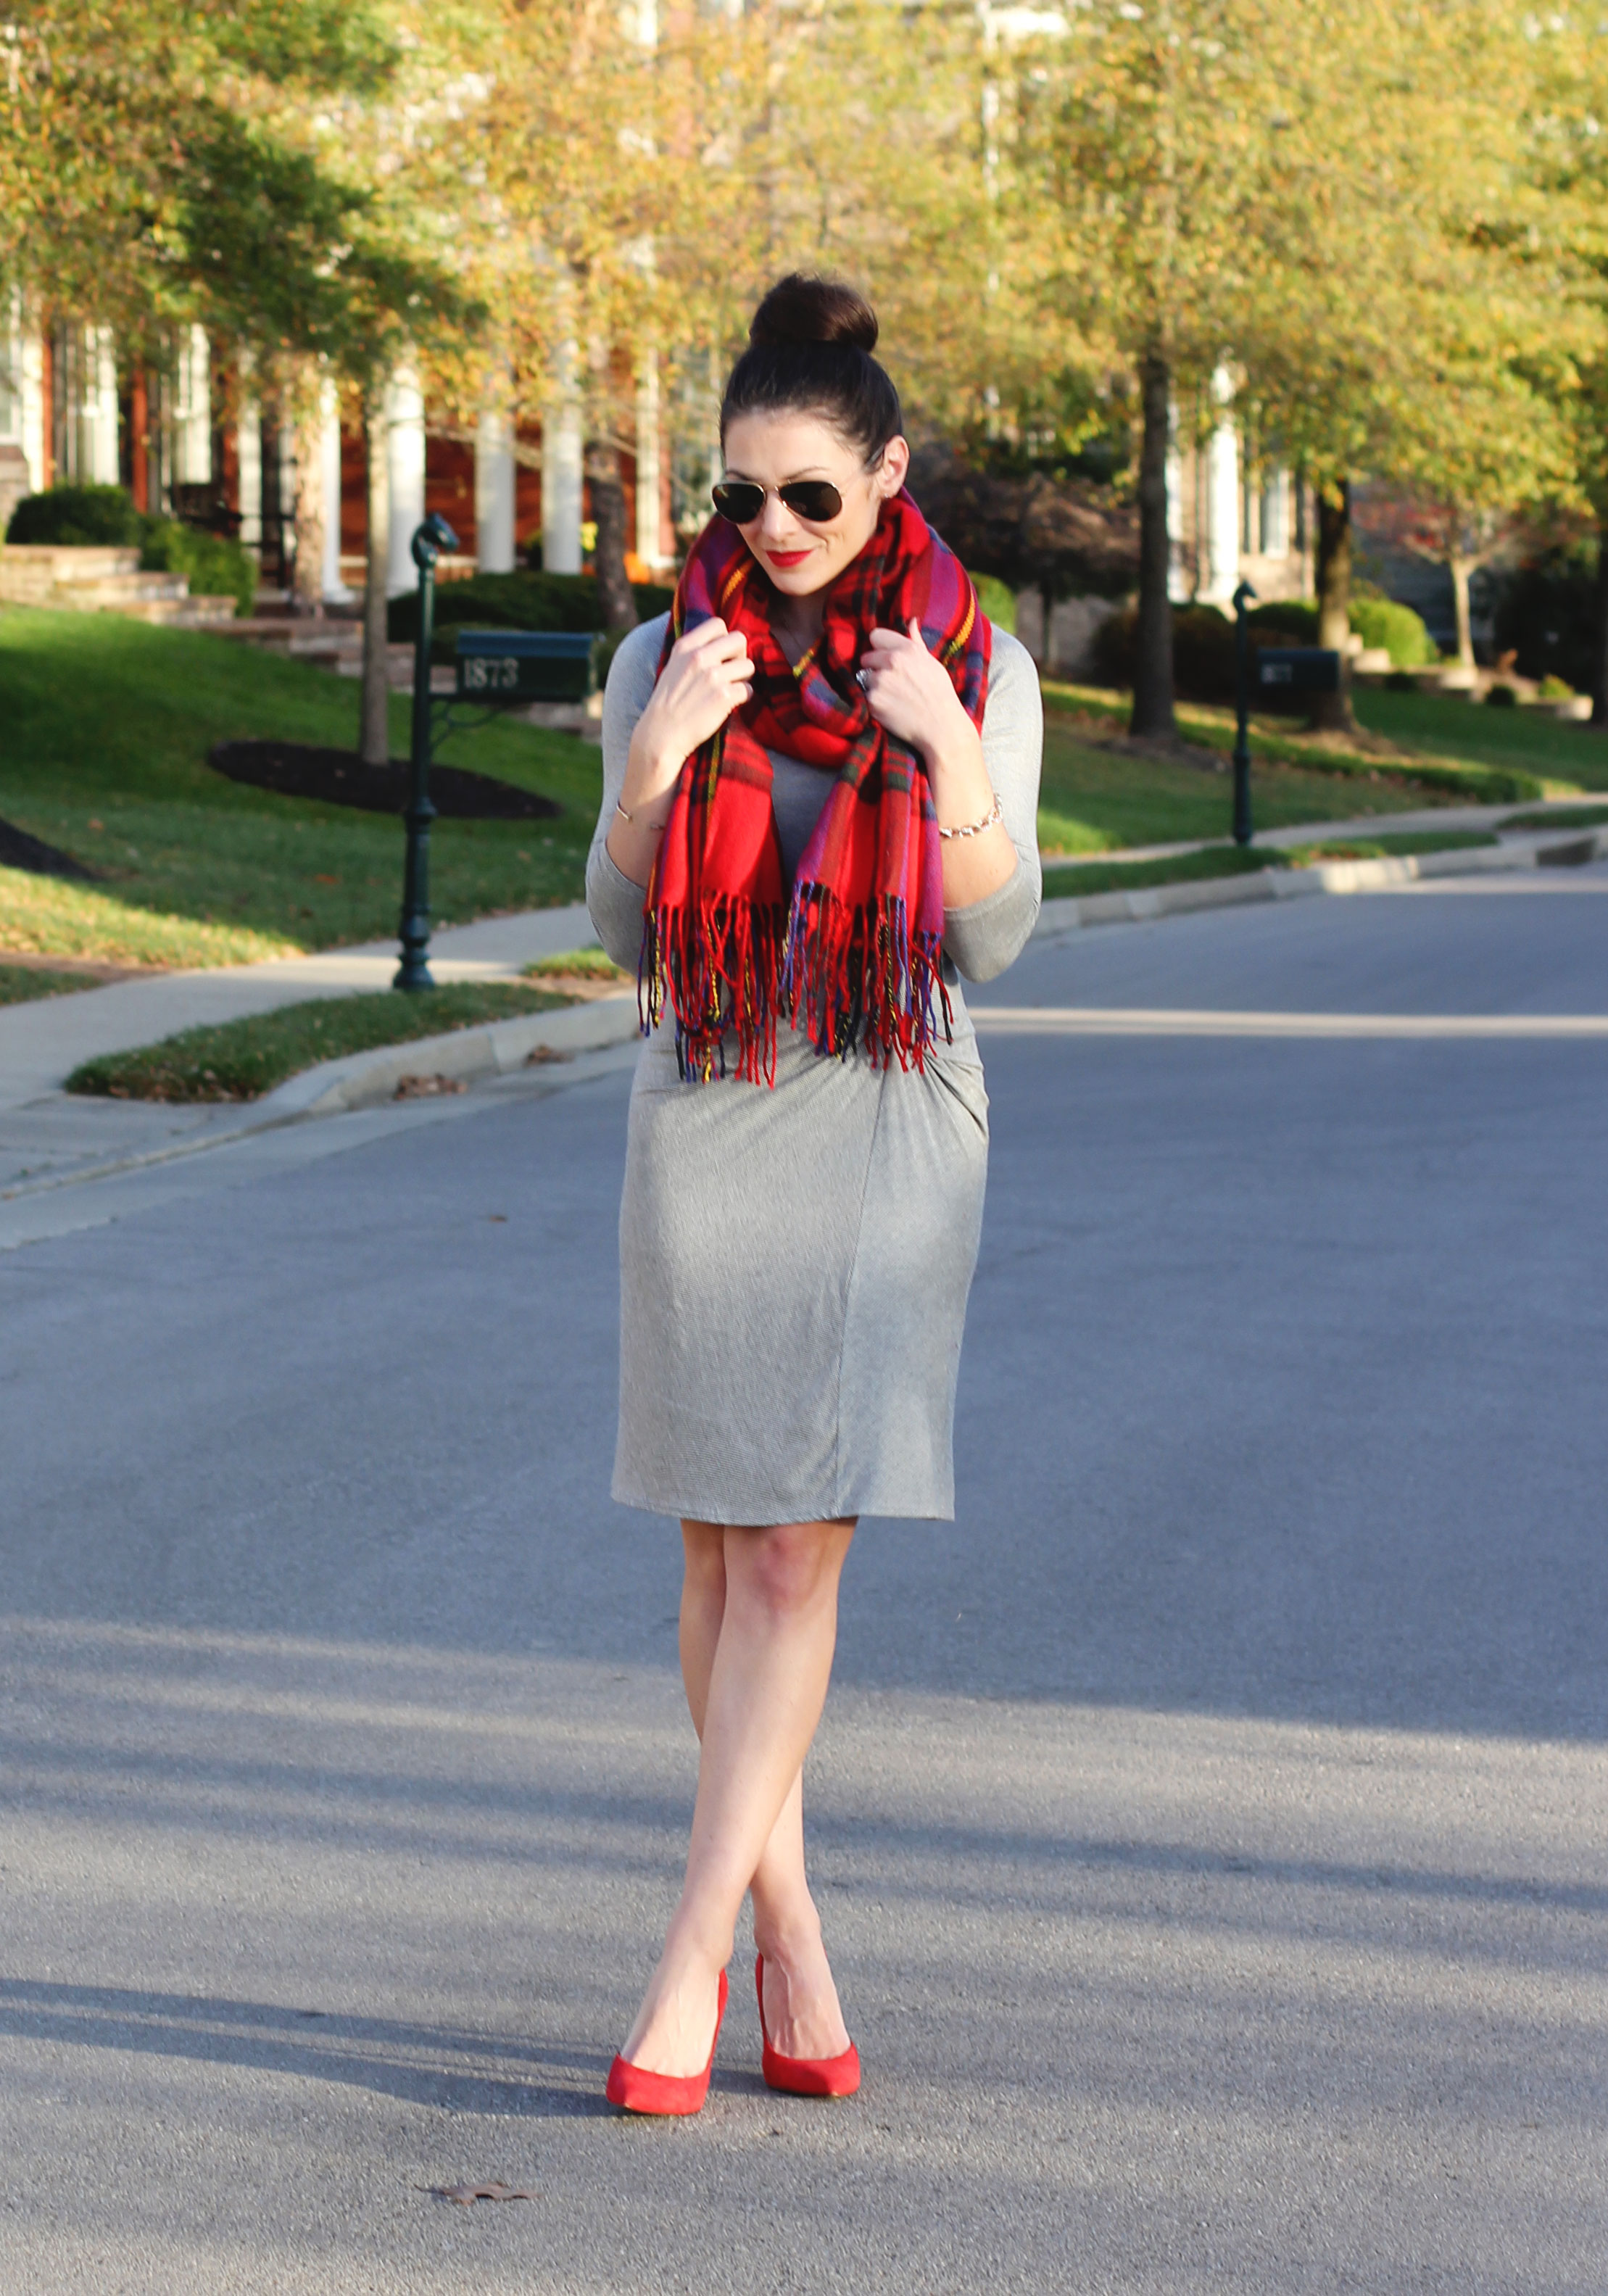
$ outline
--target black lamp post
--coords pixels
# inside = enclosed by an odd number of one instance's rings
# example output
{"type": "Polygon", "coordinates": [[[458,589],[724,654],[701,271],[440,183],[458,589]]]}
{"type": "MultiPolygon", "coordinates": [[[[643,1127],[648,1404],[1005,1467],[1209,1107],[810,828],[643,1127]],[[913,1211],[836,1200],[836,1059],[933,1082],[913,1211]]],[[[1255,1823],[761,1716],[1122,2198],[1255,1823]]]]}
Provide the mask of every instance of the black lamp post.
{"type": "Polygon", "coordinates": [[[406,830],[404,890],[400,926],[401,962],[392,986],[406,991],[434,987],[427,959],[430,935],[429,866],[430,826],[436,814],[428,789],[432,734],[431,684],[436,561],[441,550],[456,550],[458,538],[445,520],[432,513],[414,531],[410,546],[418,572],[418,613],[413,691],[409,798],[404,815],[406,830]]]}
{"type": "Polygon", "coordinates": [[[1232,596],[1235,611],[1236,703],[1237,732],[1233,755],[1234,777],[1233,837],[1240,846],[1249,846],[1253,837],[1250,782],[1251,757],[1248,736],[1250,701],[1251,644],[1247,609],[1257,594],[1249,582],[1241,581],[1232,596]]]}

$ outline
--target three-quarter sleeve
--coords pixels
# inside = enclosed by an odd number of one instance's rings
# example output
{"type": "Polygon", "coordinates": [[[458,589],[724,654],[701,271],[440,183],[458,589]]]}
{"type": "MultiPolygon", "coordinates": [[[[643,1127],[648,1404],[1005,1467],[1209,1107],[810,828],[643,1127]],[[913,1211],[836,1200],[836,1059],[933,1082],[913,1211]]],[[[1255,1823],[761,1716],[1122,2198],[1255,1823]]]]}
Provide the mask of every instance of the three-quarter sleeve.
{"type": "Polygon", "coordinates": [[[606,839],[623,787],[632,734],[652,693],[668,615],[660,615],[637,627],[620,644],[611,664],[604,692],[602,742],[603,778],[601,809],[588,856],[586,882],[587,907],[601,945],[614,963],[635,974],[642,944],[644,889],[623,873],[606,849],[606,839]]]}
{"type": "Polygon", "coordinates": [[[996,978],[1013,962],[1033,932],[1043,897],[1037,822],[1043,735],[1042,704],[1037,668],[1026,649],[1008,633],[994,630],[989,692],[981,730],[985,764],[1018,859],[1012,876],[995,891],[964,907],[945,910],[944,951],[962,977],[980,983],[996,978]]]}

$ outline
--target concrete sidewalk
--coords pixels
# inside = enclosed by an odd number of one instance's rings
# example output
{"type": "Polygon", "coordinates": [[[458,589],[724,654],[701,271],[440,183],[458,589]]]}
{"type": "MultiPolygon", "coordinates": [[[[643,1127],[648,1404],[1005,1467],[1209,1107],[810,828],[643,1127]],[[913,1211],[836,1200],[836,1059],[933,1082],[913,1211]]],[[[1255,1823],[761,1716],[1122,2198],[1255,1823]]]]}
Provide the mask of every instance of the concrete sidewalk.
{"type": "MultiPolygon", "coordinates": [[[[71,1070],[85,1060],[150,1044],[187,1028],[220,1023],[306,999],[389,988],[398,965],[398,946],[394,939],[257,964],[161,974],[0,1009],[0,1116],[60,1089],[71,1070]]],[[[511,980],[530,962],[595,942],[595,936],[584,904],[496,916],[437,932],[431,940],[431,966],[439,982],[511,980]]]]}

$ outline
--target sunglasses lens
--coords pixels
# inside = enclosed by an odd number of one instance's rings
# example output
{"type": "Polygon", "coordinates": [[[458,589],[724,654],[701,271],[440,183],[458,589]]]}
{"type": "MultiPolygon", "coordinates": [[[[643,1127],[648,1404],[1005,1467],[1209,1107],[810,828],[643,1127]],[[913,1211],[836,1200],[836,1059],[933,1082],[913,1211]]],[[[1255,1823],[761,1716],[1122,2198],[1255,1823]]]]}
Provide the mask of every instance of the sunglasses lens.
{"type": "Polygon", "coordinates": [[[741,525],[751,522],[761,514],[765,501],[764,491],[759,485],[749,482],[726,482],[715,486],[712,490],[712,498],[716,511],[727,521],[741,525]]]}
{"type": "Polygon", "coordinates": [[[826,523],[836,518],[842,510],[842,497],[835,486],[825,480],[802,480],[787,485],[779,489],[781,501],[800,517],[811,523],[826,523]]]}

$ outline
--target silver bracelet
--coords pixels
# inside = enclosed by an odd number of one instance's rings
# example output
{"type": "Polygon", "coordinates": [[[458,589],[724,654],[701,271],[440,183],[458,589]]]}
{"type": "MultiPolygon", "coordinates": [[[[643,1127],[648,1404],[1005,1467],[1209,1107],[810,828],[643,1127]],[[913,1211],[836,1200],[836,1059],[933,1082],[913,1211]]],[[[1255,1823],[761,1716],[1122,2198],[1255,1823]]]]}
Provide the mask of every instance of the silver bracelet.
{"type": "MultiPolygon", "coordinates": [[[[622,803],[617,800],[615,811],[628,825],[637,825],[637,817],[625,808],[622,803]]],[[[666,824],[663,821],[657,823],[645,821],[639,824],[648,831],[662,831],[666,824]]]]}
{"type": "Polygon", "coordinates": [[[969,838],[981,833],[1003,819],[999,798],[996,793],[989,811],[984,817],[972,824],[948,828],[939,827],[937,833],[941,840],[969,838]]]}

